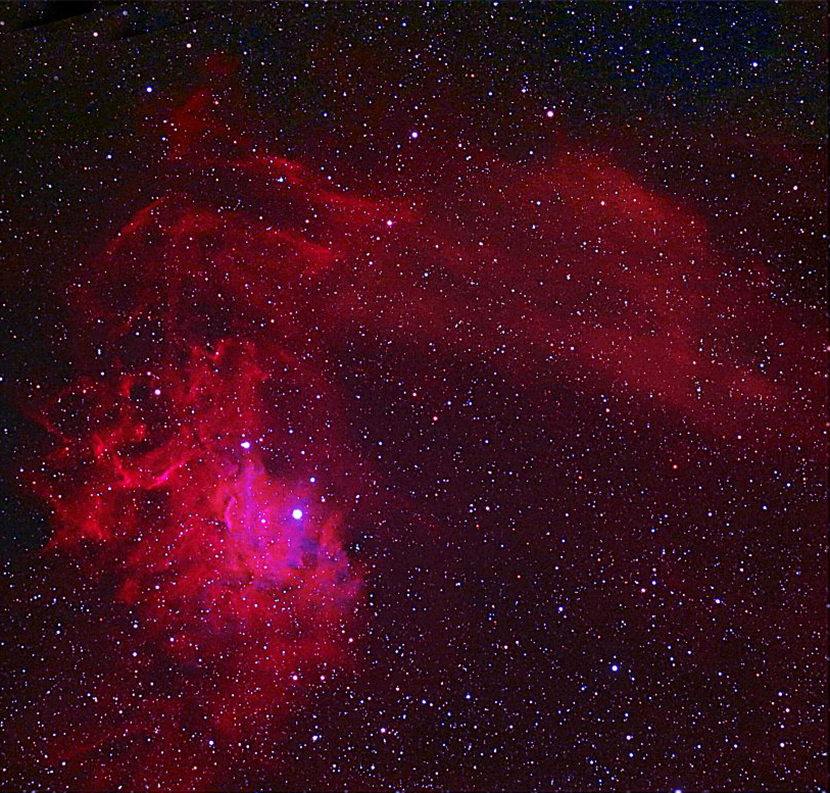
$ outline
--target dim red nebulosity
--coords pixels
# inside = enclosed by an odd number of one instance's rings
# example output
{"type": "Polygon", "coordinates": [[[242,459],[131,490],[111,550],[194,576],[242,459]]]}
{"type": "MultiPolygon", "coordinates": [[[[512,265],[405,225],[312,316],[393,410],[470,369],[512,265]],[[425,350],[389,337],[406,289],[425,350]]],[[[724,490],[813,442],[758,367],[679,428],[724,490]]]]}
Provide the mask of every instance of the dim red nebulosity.
{"type": "Polygon", "coordinates": [[[213,115],[218,98],[203,88],[173,114],[169,167],[173,188],[140,208],[68,288],[87,374],[33,409],[55,442],[47,458],[31,465],[32,488],[51,506],[54,533],[44,554],[70,558],[132,626],[120,651],[120,672],[103,679],[74,742],[57,741],[51,753],[90,788],[220,789],[231,784],[234,747],[239,740],[265,740],[301,709],[311,682],[331,674],[360,674],[361,657],[353,638],[371,578],[349,549],[356,499],[366,478],[379,476],[350,439],[348,398],[338,379],[337,357],[345,340],[367,334],[416,347],[430,344],[448,358],[493,362],[523,390],[552,386],[564,378],[596,393],[615,392],[668,412],[722,441],[752,434],[761,448],[787,435],[807,449],[821,442],[814,424],[781,407],[799,400],[807,417],[822,404],[821,352],[809,327],[768,297],[768,274],[760,262],[737,262],[719,248],[703,215],[647,186],[609,156],[566,143],[530,166],[496,160],[465,178],[449,155],[438,176],[410,201],[336,186],[309,163],[285,159],[249,141],[213,115]],[[141,689],[141,704],[125,705],[141,689]],[[762,375],[757,360],[771,361],[762,375]]]}

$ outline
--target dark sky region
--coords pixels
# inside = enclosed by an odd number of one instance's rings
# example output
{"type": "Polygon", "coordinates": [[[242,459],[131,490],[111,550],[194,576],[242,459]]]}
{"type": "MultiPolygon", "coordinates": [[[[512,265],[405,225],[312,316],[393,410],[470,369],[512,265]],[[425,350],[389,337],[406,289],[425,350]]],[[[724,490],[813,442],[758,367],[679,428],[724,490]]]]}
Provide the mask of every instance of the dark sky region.
{"type": "Polygon", "coordinates": [[[2,165],[1,363],[0,789],[36,791],[816,791],[827,790],[827,7],[825,3],[26,3],[0,6],[2,165]]]}

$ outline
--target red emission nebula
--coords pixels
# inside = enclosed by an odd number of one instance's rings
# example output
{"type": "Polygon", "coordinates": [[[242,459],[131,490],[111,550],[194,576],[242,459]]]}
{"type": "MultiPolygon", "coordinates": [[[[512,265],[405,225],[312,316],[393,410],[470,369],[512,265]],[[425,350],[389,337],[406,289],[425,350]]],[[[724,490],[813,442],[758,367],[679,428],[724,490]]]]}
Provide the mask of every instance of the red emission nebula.
{"type": "MultiPolygon", "coordinates": [[[[56,719],[73,725],[46,741],[56,779],[84,780],[85,789],[213,790],[227,785],[239,743],[277,741],[324,680],[360,677],[370,662],[360,641],[375,570],[353,548],[358,526],[372,514],[364,485],[394,493],[388,474],[352,442],[349,427],[353,399],[339,378],[338,357],[349,339],[381,339],[496,368],[520,390],[554,388],[564,377],[588,394],[612,394],[670,417],[723,444],[751,436],[761,452],[783,437],[821,457],[821,430],[801,416],[817,415],[824,405],[821,336],[798,312],[770,298],[769,275],[761,261],[737,261],[721,248],[706,216],[649,185],[606,152],[560,138],[545,155],[524,164],[489,157],[488,167],[463,171],[449,152],[437,181],[407,198],[333,182],[312,161],[289,159],[220,118],[218,94],[205,87],[170,114],[166,189],[129,218],[66,283],[82,375],[71,385],[24,406],[50,435],[47,454],[27,462],[25,480],[50,511],[52,532],[42,563],[64,564],[106,608],[109,622],[78,621],[76,640],[100,666],[81,717],[60,698],[43,700],[56,719]],[[771,362],[764,374],[756,366],[761,354],[771,362]]],[[[446,540],[446,529],[399,493],[395,503],[419,531],[446,540]]],[[[430,166],[442,157],[437,143],[430,166]]]]}

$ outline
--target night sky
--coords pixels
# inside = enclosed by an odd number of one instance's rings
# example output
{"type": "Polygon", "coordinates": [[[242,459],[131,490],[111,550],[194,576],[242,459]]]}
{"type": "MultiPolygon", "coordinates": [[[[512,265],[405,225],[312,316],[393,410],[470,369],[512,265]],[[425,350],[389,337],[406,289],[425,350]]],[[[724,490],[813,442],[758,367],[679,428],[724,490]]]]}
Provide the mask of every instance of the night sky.
{"type": "Polygon", "coordinates": [[[827,3],[241,3],[19,3],[0,6],[2,81],[0,488],[0,790],[48,791],[344,790],[355,791],[818,791],[828,789],[827,472],[827,3]]]}

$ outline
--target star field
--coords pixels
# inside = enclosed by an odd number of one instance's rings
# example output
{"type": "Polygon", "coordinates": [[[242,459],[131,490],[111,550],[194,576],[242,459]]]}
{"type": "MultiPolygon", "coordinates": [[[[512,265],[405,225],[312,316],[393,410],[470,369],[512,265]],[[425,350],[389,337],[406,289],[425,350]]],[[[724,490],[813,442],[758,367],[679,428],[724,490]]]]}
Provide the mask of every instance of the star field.
{"type": "Polygon", "coordinates": [[[2,420],[2,651],[0,787],[5,790],[297,790],[816,791],[827,790],[827,6],[819,3],[7,3],[0,11],[4,71],[0,416],[2,420]]]}

